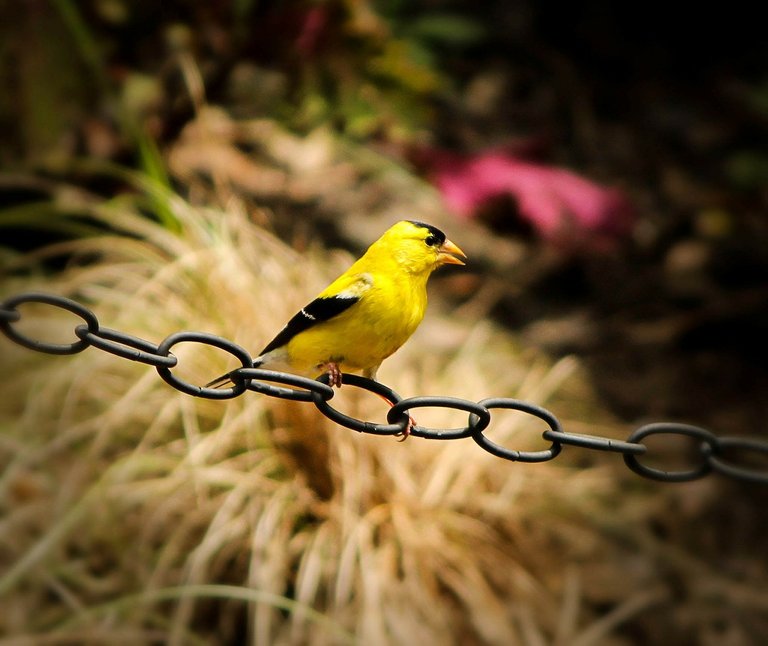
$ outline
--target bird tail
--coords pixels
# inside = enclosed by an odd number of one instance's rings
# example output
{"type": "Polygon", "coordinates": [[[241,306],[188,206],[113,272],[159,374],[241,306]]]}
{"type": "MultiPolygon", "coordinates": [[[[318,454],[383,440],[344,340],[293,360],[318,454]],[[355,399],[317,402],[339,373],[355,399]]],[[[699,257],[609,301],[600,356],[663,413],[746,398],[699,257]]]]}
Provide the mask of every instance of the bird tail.
{"type": "MultiPolygon", "coordinates": [[[[234,383],[232,379],[233,370],[207,383],[205,387],[208,388],[212,388],[216,389],[232,387],[234,383]]],[[[253,368],[258,368],[263,364],[263,360],[257,358],[252,365],[253,368]]]]}

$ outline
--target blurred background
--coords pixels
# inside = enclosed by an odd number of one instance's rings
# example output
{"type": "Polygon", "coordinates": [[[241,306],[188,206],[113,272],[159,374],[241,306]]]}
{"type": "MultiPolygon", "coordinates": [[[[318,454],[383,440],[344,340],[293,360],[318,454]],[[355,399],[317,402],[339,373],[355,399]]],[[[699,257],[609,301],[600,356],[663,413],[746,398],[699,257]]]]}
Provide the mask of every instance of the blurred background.
{"type": "MultiPolygon", "coordinates": [[[[430,311],[413,340],[383,365],[378,377],[403,396],[516,397],[548,406],[570,431],[624,439],[643,422],[693,422],[722,435],[766,438],[768,359],[768,47],[758,18],[740,4],[675,13],[669,6],[626,6],[594,0],[585,3],[331,0],[183,2],[30,0],[0,3],[0,293],[5,297],[31,288],[65,294],[93,308],[103,324],[156,342],[187,328],[224,335],[256,353],[287,320],[397,219],[420,219],[442,228],[469,256],[467,268],[441,270],[430,282],[430,311]]],[[[229,402],[199,401],[171,390],[152,370],[91,349],[74,357],[42,356],[2,340],[0,435],[0,643],[327,644],[345,643],[538,644],[756,644],[768,641],[765,487],[714,476],[686,484],[651,483],[627,471],[619,457],[566,449],[556,463],[523,466],[492,457],[468,440],[433,442],[359,436],[328,422],[309,407],[248,395],[229,402]]],[[[488,437],[519,450],[543,449],[540,424],[510,412],[497,412],[488,437]]],[[[200,384],[233,367],[225,354],[179,345],[179,373],[200,384]]],[[[24,306],[23,325],[46,340],[70,342],[73,319],[44,307],[24,306]]],[[[668,469],[684,468],[696,459],[690,443],[649,440],[668,469]]],[[[338,407],[381,422],[386,410],[360,392],[340,392],[338,407]]],[[[418,423],[460,427],[466,420],[458,412],[424,410],[418,423]]]]}

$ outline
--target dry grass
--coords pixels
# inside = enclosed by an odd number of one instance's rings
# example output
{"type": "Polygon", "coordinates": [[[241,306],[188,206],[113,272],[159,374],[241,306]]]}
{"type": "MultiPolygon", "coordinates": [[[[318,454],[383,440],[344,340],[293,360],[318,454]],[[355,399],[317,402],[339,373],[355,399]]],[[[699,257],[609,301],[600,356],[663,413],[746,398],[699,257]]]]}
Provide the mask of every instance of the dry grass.
{"type": "MultiPolygon", "coordinates": [[[[405,441],[361,435],[331,424],[306,404],[282,402],[250,394],[229,402],[202,401],[173,391],[151,369],[91,349],[74,357],[41,356],[2,341],[5,367],[0,406],[0,506],[0,644],[231,643],[276,644],[622,644],[662,634],[675,620],[687,621],[697,635],[718,634],[705,613],[726,603],[749,612],[766,608],[765,594],[655,540],[647,525],[672,498],[659,495],[659,486],[620,476],[616,458],[601,456],[577,465],[569,457],[543,465],[515,465],[486,454],[469,439],[452,442],[405,441]],[[673,573],[687,578],[675,612],[657,610],[671,595],[673,573]],[[662,619],[642,620],[653,607],[662,619]],[[700,581],[710,582],[705,592],[693,592],[700,581]]],[[[32,268],[44,255],[71,255],[68,266],[43,285],[28,279],[5,282],[8,294],[34,287],[74,296],[94,308],[103,324],[158,342],[173,331],[189,329],[219,333],[256,352],[282,322],[340,270],[350,258],[311,247],[300,256],[257,225],[236,198],[223,210],[193,206],[172,195],[158,194],[180,221],[182,234],[174,235],[137,214],[128,200],[105,204],[83,198],[82,209],[126,233],[69,243],[12,262],[32,268]]],[[[506,395],[553,406],[559,415],[593,421],[588,429],[569,424],[569,430],[620,435],[605,419],[600,426],[575,360],[556,363],[520,352],[511,337],[486,321],[442,316],[437,307],[407,347],[384,364],[379,377],[403,395],[444,394],[473,399],[506,395]]],[[[525,449],[540,447],[541,425],[508,411],[497,411],[490,433],[494,439],[525,449]]],[[[201,384],[230,366],[223,354],[182,345],[174,349],[182,376],[201,384]]],[[[382,405],[346,388],[333,400],[340,409],[383,420],[382,405]]],[[[416,416],[420,423],[460,425],[465,414],[423,410],[416,416]]],[[[37,328],[50,335],[70,322],[51,320],[48,309],[37,328]]],[[[712,499],[713,491],[706,483],[696,490],[697,500],[712,499]]]]}

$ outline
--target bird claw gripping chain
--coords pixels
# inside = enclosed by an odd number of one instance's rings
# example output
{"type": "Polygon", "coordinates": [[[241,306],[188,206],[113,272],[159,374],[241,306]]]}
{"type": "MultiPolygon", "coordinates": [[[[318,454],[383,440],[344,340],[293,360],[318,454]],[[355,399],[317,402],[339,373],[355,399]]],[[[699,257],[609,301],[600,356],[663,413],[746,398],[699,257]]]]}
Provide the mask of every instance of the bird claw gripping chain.
{"type": "Polygon", "coordinates": [[[353,418],[329,404],[335,393],[326,374],[314,379],[288,373],[251,367],[254,360],[245,349],[229,340],[209,333],[186,331],[172,334],[158,344],[102,326],[93,312],[79,303],[66,297],[40,292],[29,292],[13,296],[0,303],[0,331],[17,344],[43,353],[63,355],[79,353],[90,346],[125,359],[153,366],[163,380],[176,389],[191,396],[213,399],[230,399],[251,391],[272,397],[311,403],[324,415],[338,425],[360,432],[378,435],[401,435],[408,429],[411,436],[437,440],[471,438],[483,449],[500,458],[515,462],[544,462],[556,459],[565,446],[620,454],[629,469],[644,477],[658,481],[677,482],[696,480],[714,472],[744,482],[768,484],[768,442],[749,437],[720,437],[705,429],[687,424],[660,422],[645,425],[637,429],[624,441],[593,435],[565,432],[556,416],[538,405],[510,398],[496,397],[475,402],[459,398],[440,396],[422,396],[403,398],[385,384],[358,375],[342,373],[344,387],[356,387],[379,395],[391,403],[385,424],[353,418]],[[184,381],[172,372],[179,360],[171,353],[173,346],[182,342],[214,346],[233,355],[242,365],[229,374],[233,384],[230,388],[208,388],[184,381]],[[509,409],[538,418],[546,427],[541,436],[550,446],[540,451],[520,451],[500,445],[483,434],[492,424],[492,411],[496,409],[509,409]],[[23,317],[18,307],[28,303],[37,303],[69,311],[84,321],[73,329],[76,340],[68,344],[51,343],[31,338],[15,327],[23,317]],[[642,440],[653,435],[688,437],[695,461],[688,469],[667,470],[649,465],[648,457],[652,452],[642,440]],[[456,409],[469,414],[464,427],[444,429],[414,425],[408,411],[424,407],[456,409]],[[737,456],[752,456],[749,467],[733,459],[737,456]],[[751,466],[751,462],[762,463],[762,468],[751,466]]]}

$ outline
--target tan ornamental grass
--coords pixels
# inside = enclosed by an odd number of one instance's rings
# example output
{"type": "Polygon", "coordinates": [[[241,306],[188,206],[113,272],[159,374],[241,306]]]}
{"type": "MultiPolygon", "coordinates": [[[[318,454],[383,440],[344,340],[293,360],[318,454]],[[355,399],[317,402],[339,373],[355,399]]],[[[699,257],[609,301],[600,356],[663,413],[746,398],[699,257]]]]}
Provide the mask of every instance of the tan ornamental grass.
{"type": "MultiPolygon", "coordinates": [[[[197,399],[173,390],[150,368],[92,349],[72,357],[43,356],[1,340],[4,367],[0,408],[0,644],[577,644],[633,644],[621,629],[670,597],[657,562],[669,559],[645,530],[645,522],[664,502],[633,475],[621,479],[614,455],[538,465],[513,464],[484,452],[470,439],[442,442],[411,438],[404,442],[356,433],[327,421],[309,404],[280,401],[251,393],[227,402],[197,399]]],[[[92,308],[103,324],[157,343],[176,330],[199,330],[224,335],[256,353],[288,317],[349,263],[351,256],[312,245],[300,255],[254,222],[254,216],[234,197],[223,209],[195,206],[138,178],[141,188],[163,200],[180,225],[177,233],[147,219],[130,198],[106,202],[78,193],[77,210],[107,227],[106,232],[10,259],[2,295],[33,288],[71,296],[92,308]],[[42,280],[39,262],[64,257],[67,266],[42,280]]],[[[556,408],[560,416],[594,414],[597,425],[571,430],[617,435],[621,432],[587,403],[593,399],[574,359],[554,362],[520,350],[512,337],[487,320],[453,317],[437,298],[414,338],[382,367],[379,378],[404,396],[440,394],[476,400],[491,396],[516,397],[556,408]]],[[[495,411],[490,437],[520,450],[541,448],[542,423],[510,411],[495,411]]],[[[234,366],[225,353],[191,344],[178,345],[178,375],[200,384],[234,366]]],[[[24,325],[50,340],[67,339],[74,319],[43,307],[24,308],[24,325]]],[[[383,422],[384,403],[347,385],[331,403],[349,414],[383,422]]],[[[457,411],[418,410],[419,424],[462,426],[467,416],[457,411]]],[[[725,595],[726,583],[710,585],[710,595],[725,595]]],[[[64,189],[54,199],[68,201],[74,196],[64,189]]],[[[689,613],[704,607],[690,601],[689,613]]]]}

